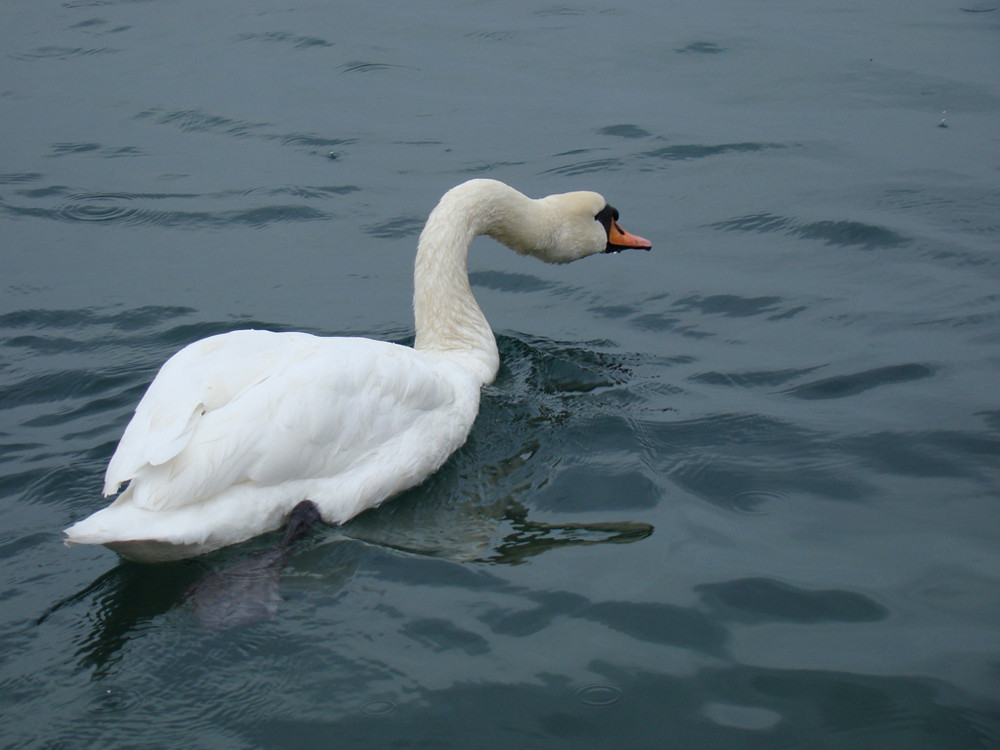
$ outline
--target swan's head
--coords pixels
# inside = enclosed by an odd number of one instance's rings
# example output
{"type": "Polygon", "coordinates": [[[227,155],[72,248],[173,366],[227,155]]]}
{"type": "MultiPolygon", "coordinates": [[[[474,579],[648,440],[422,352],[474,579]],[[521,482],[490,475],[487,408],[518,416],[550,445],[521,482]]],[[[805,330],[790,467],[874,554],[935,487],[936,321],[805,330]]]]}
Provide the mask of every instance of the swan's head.
{"type": "Polygon", "coordinates": [[[488,179],[473,179],[448,190],[431,214],[421,236],[418,260],[426,254],[449,245],[444,239],[450,237],[466,249],[474,236],[487,234],[519,253],[533,256],[549,263],[565,263],[599,253],[616,253],[628,248],[651,249],[649,241],[625,231],[618,223],[618,213],[599,193],[585,191],[557,194],[534,200],[499,181],[488,179]]]}
{"type": "Polygon", "coordinates": [[[650,250],[652,244],[647,240],[624,230],[618,223],[619,214],[599,193],[583,191],[551,195],[537,201],[544,227],[536,227],[535,246],[527,252],[544,261],[554,263],[565,263],[599,253],[616,253],[629,248],[650,250]]]}

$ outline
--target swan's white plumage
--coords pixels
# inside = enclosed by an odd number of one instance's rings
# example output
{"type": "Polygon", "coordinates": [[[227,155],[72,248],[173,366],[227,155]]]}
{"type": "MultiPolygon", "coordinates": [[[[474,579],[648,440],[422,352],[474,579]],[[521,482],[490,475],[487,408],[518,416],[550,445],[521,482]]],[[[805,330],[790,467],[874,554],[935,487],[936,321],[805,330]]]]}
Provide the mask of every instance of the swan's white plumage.
{"type": "Polygon", "coordinates": [[[340,523],[417,483],[436,470],[464,442],[478,412],[480,387],[494,378],[499,364],[494,337],[471,293],[466,268],[467,248],[477,234],[490,234],[516,250],[552,262],[564,262],[605,250],[609,235],[593,217],[606,204],[596,193],[571,193],[533,201],[498,181],[474,180],[448,191],[430,217],[420,239],[415,271],[416,340],[414,348],[362,338],[327,338],[305,334],[244,330],[210,337],[185,347],[165,363],[140,402],[108,466],[104,493],[111,496],[127,481],[129,486],[110,505],[67,529],[67,543],[103,544],[130,558],[147,561],[174,559],[206,552],[277,528],[295,505],[306,498],[316,503],[325,522],[340,523]]]}
{"type": "Polygon", "coordinates": [[[131,550],[120,536],[124,521],[142,530],[140,559],[147,559],[151,538],[163,543],[157,556],[166,559],[192,545],[209,549],[251,537],[275,527],[301,499],[314,499],[327,522],[338,523],[427,477],[463,442],[478,410],[480,383],[460,366],[442,358],[399,345],[360,338],[323,338],[301,333],[238,331],[193,343],[169,359],[141,401],[108,467],[106,490],[113,493],[121,481],[131,479],[128,489],[110,506],[68,530],[73,542],[111,544],[128,556],[131,550]],[[172,418],[177,411],[188,417],[172,418]]]}

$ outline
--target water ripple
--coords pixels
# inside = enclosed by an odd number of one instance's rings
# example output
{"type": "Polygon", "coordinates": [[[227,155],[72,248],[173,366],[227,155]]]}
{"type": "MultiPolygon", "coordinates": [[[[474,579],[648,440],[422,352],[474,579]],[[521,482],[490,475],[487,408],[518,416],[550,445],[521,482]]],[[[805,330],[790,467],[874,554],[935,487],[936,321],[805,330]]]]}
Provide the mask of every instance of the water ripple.
{"type": "MultiPolygon", "coordinates": [[[[844,466],[854,460],[826,434],[808,430],[787,421],[761,415],[724,413],[695,419],[663,423],[651,422],[644,424],[644,446],[649,464],[687,490],[713,504],[738,513],[754,512],[752,508],[748,511],[748,492],[764,491],[775,500],[801,493],[825,497],[840,501],[861,500],[872,496],[872,488],[855,472],[844,472],[844,466]]],[[[761,507],[766,512],[768,499],[761,507]]]]}
{"type": "Polygon", "coordinates": [[[147,152],[140,148],[131,146],[119,147],[105,147],[98,143],[85,142],[83,143],[55,143],[51,148],[51,157],[57,157],[90,153],[105,158],[115,158],[145,156],[147,152]]]}
{"type": "Polygon", "coordinates": [[[596,707],[601,707],[613,705],[621,701],[624,695],[623,690],[615,685],[599,683],[593,683],[591,684],[583,685],[575,690],[576,698],[585,705],[596,707]]]}
{"type": "Polygon", "coordinates": [[[845,590],[807,590],[779,581],[766,578],[744,578],[721,583],[701,584],[694,587],[708,604],[726,619],[734,619],[744,622],[781,621],[803,623],[830,622],[873,622],[886,619],[890,614],[886,608],[865,595],[845,590]]]}
{"type": "Polygon", "coordinates": [[[36,172],[15,172],[11,173],[0,173],[0,184],[19,184],[37,181],[43,178],[43,174],[36,172]]]}
{"type": "Polygon", "coordinates": [[[873,434],[848,438],[843,441],[844,449],[858,457],[861,462],[883,473],[922,478],[936,477],[955,478],[982,478],[995,474],[996,458],[1000,453],[1000,438],[995,434],[953,430],[929,430],[901,433],[884,431],[873,434]]]}
{"type": "Polygon", "coordinates": [[[502,161],[497,162],[476,162],[463,167],[460,171],[466,174],[482,174],[496,171],[505,168],[523,166],[526,162],[502,161]]]}
{"type": "Polygon", "coordinates": [[[164,112],[161,108],[152,108],[136,114],[134,119],[151,119],[158,124],[174,126],[184,132],[216,132],[239,138],[250,137],[258,135],[260,130],[266,127],[268,123],[250,122],[211,114],[199,109],[176,110],[164,112]]]}
{"type": "Polygon", "coordinates": [[[556,174],[566,176],[576,176],[584,174],[605,172],[620,169],[624,163],[621,159],[614,158],[599,159],[587,160],[549,169],[542,172],[542,174],[556,174]]]}
{"type": "Polygon", "coordinates": [[[629,139],[639,139],[651,136],[651,133],[633,124],[618,124],[598,128],[596,132],[601,135],[605,135],[629,139]]]}
{"type": "Polygon", "coordinates": [[[689,380],[708,384],[743,388],[772,387],[783,385],[817,370],[818,366],[802,368],[791,368],[779,370],[759,370],[736,372],[726,372],[712,371],[700,373],[690,376],[689,380]]]}
{"type": "Polygon", "coordinates": [[[744,490],[737,493],[727,500],[725,505],[733,510],[750,515],[767,515],[777,512],[781,506],[787,504],[788,496],[780,492],[768,490],[744,490]]]}
{"type": "Polygon", "coordinates": [[[667,161],[683,161],[710,157],[730,153],[754,153],[769,150],[788,148],[785,144],[760,142],[740,142],[736,143],[705,145],[707,144],[682,144],[667,146],[643,153],[642,157],[659,159],[667,161]]]}
{"type": "Polygon", "coordinates": [[[349,74],[356,73],[369,73],[402,68],[403,66],[385,63],[371,62],[356,61],[347,63],[341,65],[341,72],[349,74]]]}
{"type": "Polygon", "coordinates": [[[119,713],[134,710],[146,701],[145,696],[138,690],[117,685],[101,686],[92,700],[89,710],[94,713],[119,713]]]}
{"type": "Polygon", "coordinates": [[[278,31],[255,33],[251,32],[238,34],[237,39],[241,41],[257,41],[289,44],[296,48],[332,47],[332,43],[322,38],[296,35],[290,32],[278,31]]]}
{"type": "Polygon", "coordinates": [[[64,60],[90,56],[116,53],[122,51],[117,49],[108,47],[98,48],[67,47],[55,46],[43,46],[24,53],[9,55],[15,59],[29,61],[49,60],[53,59],[64,60]]]}
{"type": "Polygon", "coordinates": [[[304,198],[322,198],[354,192],[359,188],[352,186],[288,186],[277,188],[259,188],[202,195],[190,193],[76,193],[60,185],[29,191],[19,191],[20,195],[34,199],[57,196],[65,198],[51,207],[17,205],[0,200],[0,210],[12,216],[53,219],[59,221],[113,223],[132,225],[154,225],[167,228],[195,229],[232,226],[262,227],[277,223],[328,220],[331,215],[328,211],[301,204],[277,204],[215,211],[153,208],[134,204],[141,202],[157,202],[169,200],[213,200],[259,194],[272,196],[289,195],[304,198]]]}
{"type": "Polygon", "coordinates": [[[253,122],[212,114],[200,109],[175,110],[167,111],[159,107],[154,107],[135,114],[134,119],[148,119],[159,125],[165,125],[177,128],[184,132],[200,132],[216,134],[237,138],[256,138],[266,141],[278,141],[281,145],[304,146],[312,148],[326,148],[354,143],[355,139],[348,139],[317,135],[309,133],[279,133],[269,132],[270,124],[263,122],[253,122]]]}
{"type": "Polygon", "coordinates": [[[684,311],[696,310],[704,314],[715,314],[730,317],[750,317],[775,312],[783,301],[781,297],[774,296],[746,297],[728,294],[712,295],[711,296],[691,295],[674,302],[673,309],[684,311]]]}
{"type": "Polygon", "coordinates": [[[905,246],[911,243],[911,239],[888,228],[849,220],[823,220],[811,222],[799,222],[788,217],[777,216],[766,213],[752,214],[710,224],[709,228],[727,231],[742,231],[764,233],[779,232],[811,240],[818,240],[830,245],[845,247],[860,247],[867,250],[905,246]]]}
{"type": "Polygon", "coordinates": [[[424,226],[424,219],[404,216],[367,226],[364,230],[367,235],[381,239],[400,239],[418,235],[424,226]]]}
{"type": "Polygon", "coordinates": [[[808,383],[789,389],[786,393],[800,399],[815,400],[840,398],[854,396],[874,388],[919,380],[931,377],[936,373],[937,368],[925,364],[913,363],[902,364],[882,367],[826,378],[808,383]]]}
{"type": "Polygon", "coordinates": [[[394,700],[383,698],[377,698],[369,701],[363,705],[361,711],[366,715],[379,717],[391,714],[398,710],[399,704],[394,700]]]}
{"type": "Polygon", "coordinates": [[[676,49],[676,52],[682,54],[718,54],[726,51],[726,48],[720,46],[712,42],[702,41],[688,43],[685,47],[676,49]]]}
{"type": "Polygon", "coordinates": [[[349,145],[355,143],[357,139],[352,139],[334,138],[305,133],[290,133],[292,134],[264,136],[268,140],[277,140],[283,145],[302,146],[306,146],[314,148],[325,148],[349,145]]]}

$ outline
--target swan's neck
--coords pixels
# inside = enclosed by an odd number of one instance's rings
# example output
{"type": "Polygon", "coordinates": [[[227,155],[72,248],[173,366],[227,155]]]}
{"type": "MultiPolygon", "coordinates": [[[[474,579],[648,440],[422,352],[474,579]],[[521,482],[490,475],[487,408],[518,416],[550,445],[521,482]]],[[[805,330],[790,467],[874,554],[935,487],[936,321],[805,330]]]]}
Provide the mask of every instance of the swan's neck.
{"type": "Polygon", "coordinates": [[[494,335],[471,291],[467,268],[468,247],[476,236],[488,234],[522,253],[522,234],[538,222],[536,202],[504,184],[490,180],[472,180],[447,192],[429,217],[420,237],[414,275],[415,348],[445,356],[462,364],[485,384],[492,382],[499,368],[499,356],[494,335]]]}

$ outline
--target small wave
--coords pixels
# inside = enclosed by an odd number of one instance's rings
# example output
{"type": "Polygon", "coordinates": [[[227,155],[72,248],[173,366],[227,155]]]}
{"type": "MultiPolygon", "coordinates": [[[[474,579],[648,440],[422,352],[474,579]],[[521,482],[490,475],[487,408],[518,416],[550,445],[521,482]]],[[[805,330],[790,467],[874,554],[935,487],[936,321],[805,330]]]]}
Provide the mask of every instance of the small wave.
{"type": "Polygon", "coordinates": [[[540,174],[556,174],[566,176],[577,176],[585,174],[612,171],[620,169],[623,165],[623,160],[616,158],[606,158],[583,161],[546,170],[540,174]]]}
{"type": "Polygon", "coordinates": [[[159,125],[175,127],[184,132],[204,132],[239,138],[256,138],[266,141],[276,141],[283,145],[314,148],[330,148],[355,143],[356,139],[316,135],[312,133],[280,133],[268,132],[269,123],[246,121],[214,114],[198,109],[166,111],[157,107],[139,112],[134,119],[148,119],[159,125]]]}
{"type": "Polygon", "coordinates": [[[143,149],[134,146],[114,147],[103,146],[101,143],[59,143],[53,144],[49,156],[56,157],[84,154],[91,154],[106,158],[115,158],[145,156],[147,152],[143,149]]]}
{"type": "Polygon", "coordinates": [[[720,46],[712,42],[702,41],[697,41],[688,44],[685,47],[676,49],[676,52],[682,54],[718,54],[726,51],[726,48],[720,46]]]}
{"type": "Polygon", "coordinates": [[[584,10],[564,5],[552,5],[552,6],[534,11],[534,15],[541,17],[572,16],[581,16],[585,14],[584,10]]]}
{"type": "Polygon", "coordinates": [[[870,225],[855,221],[844,221],[819,221],[801,225],[795,230],[795,234],[803,238],[823,241],[825,244],[845,247],[854,246],[869,250],[904,246],[910,244],[910,239],[887,228],[870,225]]]}
{"type": "MultiPolygon", "coordinates": [[[[323,198],[335,195],[345,195],[360,191],[360,187],[352,185],[329,185],[327,186],[286,186],[279,188],[267,189],[263,191],[270,195],[291,195],[295,197],[306,198],[323,198]]],[[[258,192],[254,188],[247,192],[249,193],[258,192]]]]}
{"type": "Polygon", "coordinates": [[[543,280],[527,274],[498,271],[475,271],[469,273],[470,283],[474,286],[506,292],[527,293],[555,289],[560,285],[550,281],[543,280]]]}
{"type": "Polygon", "coordinates": [[[722,413],[689,420],[644,424],[646,449],[651,463],[659,473],[686,490],[714,505],[738,513],[754,512],[745,493],[749,491],[775,493],[774,497],[793,497],[800,491],[841,501],[862,500],[871,496],[871,487],[853,474],[844,472],[844,463],[850,460],[828,435],[810,430],[788,421],[759,414],[722,413]]]}
{"type": "Polygon", "coordinates": [[[502,169],[510,167],[516,167],[523,166],[526,162],[510,162],[506,161],[494,162],[484,161],[470,164],[460,169],[460,171],[467,174],[481,174],[493,172],[502,169]]]}
{"type": "Polygon", "coordinates": [[[399,239],[419,234],[424,224],[424,220],[412,217],[400,217],[366,227],[364,231],[368,235],[381,239],[399,239]]]}
{"type": "Polygon", "coordinates": [[[51,146],[51,155],[55,156],[72,155],[97,151],[101,149],[101,143],[83,142],[81,143],[56,143],[51,146]]]}
{"type": "Polygon", "coordinates": [[[164,111],[158,108],[153,108],[136,114],[134,119],[151,119],[157,124],[174,126],[184,132],[214,132],[240,138],[259,136],[259,131],[267,126],[267,123],[250,122],[211,114],[199,109],[164,111]]]}
{"type": "MultiPolygon", "coordinates": [[[[100,373],[93,370],[75,369],[67,369],[45,373],[33,373],[31,377],[7,383],[0,388],[0,411],[23,407],[30,404],[48,403],[70,399],[79,399],[105,394],[127,384],[132,384],[132,377],[124,373],[106,372],[100,373]]],[[[66,412],[41,415],[47,425],[52,419],[64,423],[66,412]]]]}
{"type": "Polygon", "coordinates": [[[515,34],[513,31],[501,30],[492,30],[490,31],[471,32],[466,34],[466,37],[486,39],[492,41],[506,42],[514,38],[515,34]]]}
{"type": "Polygon", "coordinates": [[[578,513],[585,514],[627,510],[632,511],[647,510],[657,507],[663,498],[659,484],[649,477],[643,468],[615,470],[610,467],[596,467],[589,462],[584,465],[567,467],[553,473],[548,484],[536,492],[532,500],[532,505],[542,511],[563,514],[578,513]],[[567,488],[574,488],[571,493],[567,488]]]}
{"type": "Polygon", "coordinates": [[[0,184],[20,184],[28,182],[33,182],[42,179],[44,175],[36,172],[15,172],[13,173],[0,173],[0,184]]]}
{"type": "Polygon", "coordinates": [[[60,218],[70,221],[101,222],[133,220],[139,213],[139,209],[126,205],[133,197],[126,194],[94,194],[74,196],[73,202],[65,203],[55,209],[60,218]]]}
{"type": "Polygon", "coordinates": [[[958,477],[975,478],[995,470],[996,456],[1000,455],[1000,438],[995,433],[938,429],[900,433],[884,431],[875,434],[852,437],[843,441],[844,448],[858,457],[867,465],[876,467],[880,472],[921,478],[936,477],[954,478],[958,477]]]}
{"type": "Polygon", "coordinates": [[[255,33],[251,32],[239,34],[236,38],[241,41],[257,41],[289,44],[296,48],[332,47],[334,44],[322,38],[296,35],[289,32],[275,31],[255,33]]]}
{"type": "Polygon", "coordinates": [[[67,47],[55,46],[45,46],[36,48],[28,52],[11,55],[14,59],[29,61],[49,60],[56,59],[63,60],[96,55],[111,54],[121,51],[111,47],[97,48],[67,47]]]}
{"type": "Polygon", "coordinates": [[[850,622],[874,622],[888,618],[888,612],[881,604],[859,593],[843,590],[807,590],[776,580],[765,578],[744,578],[716,584],[702,584],[694,587],[707,603],[732,618],[746,622],[788,622],[807,623],[850,622]]]}
{"type": "MultiPolygon", "coordinates": [[[[32,309],[16,311],[0,315],[0,329],[53,331],[58,330],[64,331],[97,326],[106,326],[122,330],[128,330],[157,324],[194,313],[195,309],[181,306],[146,306],[117,312],[110,312],[97,308],[69,309],[32,309]]],[[[103,339],[97,338],[95,342],[103,346],[103,339]]]]}
{"type": "MultiPolygon", "coordinates": [[[[70,193],[64,188],[58,186],[34,192],[28,197],[65,196],[64,200],[52,207],[41,207],[18,205],[0,201],[0,210],[12,216],[43,218],[74,222],[118,223],[136,226],[153,225],[168,228],[194,229],[233,226],[262,227],[277,223],[329,220],[330,213],[310,206],[298,204],[281,204],[216,211],[155,208],[136,204],[141,201],[183,200],[208,199],[231,196],[232,192],[202,196],[193,193],[147,194],[113,193],[70,193]]],[[[300,188],[290,187],[264,190],[256,189],[243,193],[262,192],[274,195],[290,194],[305,197],[324,197],[328,195],[353,192],[357,188],[328,186],[315,188],[305,187],[300,188]]]]}
{"type": "Polygon", "coordinates": [[[872,200],[881,207],[910,214],[917,212],[921,219],[955,233],[970,233],[994,236],[1000,231],[1000,213],[996,210],[1000,202],[1000,190],[980,187],[948,186],[947,190],[936,186],[929,188],[922,185],[918,187],[906,186],[894,186],[877,193],[872,200]]]}
{"type": "Polygon", "coordinates": [[[70,188],[60,185],[54,185],[40,188],[24,189],[15,191],[17,195],[35,199],[39,199],[51,197],[57,197],[72,194],[70,188]]]}
{"type": "Polygon", "coordinates": [[[356,73],[371,73],[400,68],[403,66],[385,63],[356,61],[347,63],[341,66],[341,72],[349,74],[356,73]]]}
{"type": "Polygon", "coordinates": [[[850,397],[881,386],[899,384],[932,377],[938,368],[918,363],[904,364],[875,368],[859,372],[836,376],[819,380],[789,389],[786,393],[797,398],[808,400],[818,400],[850,397]]]}
{"type": "Polygon", "coordinates": [[[559,343],[531,337],[521,337],[499,336],[498,340],[503,366],[502,379],[512,378],[523,381],[525,389],[532,391],[536,394],[550,394],[561,398],[573,394],[588,393],[596,389],[615,386],[627,382],[632,374],[629,361],[620,355],[599,351],[598,347],[604,346],[607,342],[591,342],[587,345],[559,343]]]}
{"type": "Polygon", "coordinates": [[[338,147],[355,143],[357,139],[344,139],[313,135],[313,134],[294,133],[285,135],[268,136],[267,138],[280,141],[282,145],[305,146],[316,148],[325,148],[338,147]]]}
{"type": "Polygon", "coordinates": [[[850,220],[823,220],[811,222],[800,222],[787,217],[777,216],[765,212],[738,217],[708,225],[711,228],[726,231],[742,231],[764,233],[778,232],[810,240],[818,240],[830,245],[845,247],[858,247],[868,250],[906,246],[911,243],[911,239],[888,228],[850,220]]]}
{"type": "Polygon", "coordinates": [[[772,143],[743,142],[737,143],[708,145],[702,144],[682,144],[663,147],[641,154],[642,157],[672,161],[681,161],[704,158],[730,153],[754,153],[770,150],[787,148],[784,144],[772,143]]]}
{"type": "Polygon", "coordinates": [[[726,629],[698,609],[657,602],[621,601],[603,601],[594,603],[579,610],[579,617],[601,623],[640,642],[682,647],[697,652],[718,655],[722,652],[728,639],[728,633],[726,629]]]}
{"type": "Polygon", "coordinates": [[[736,295],[724,294],[706,296],[692,295],[679,300],[673,305],[672,309],[687,311],[692,310],[697,310],[704,314],[713,314],[728,317],[752,317],[777,311],[784,300],[777,296],[743,297],[736,295]]]}
{"type": "Polygon", "coordinates": [[[630,139],[641,139],[651,136],[651,133],[633,124],[620,124],[607,126],[597,129],[597,134],[630,139]]]}
{"type": "Polygon", "coordinates": [[[743,388],[770,387],[779,386],[800,378],[820,368],[817,367],[806,367],[808,368],[773,370],[762,370],[735,372],[727,372],[711,371],[692,375],[689,380],[708,384],[743,388]]]}

